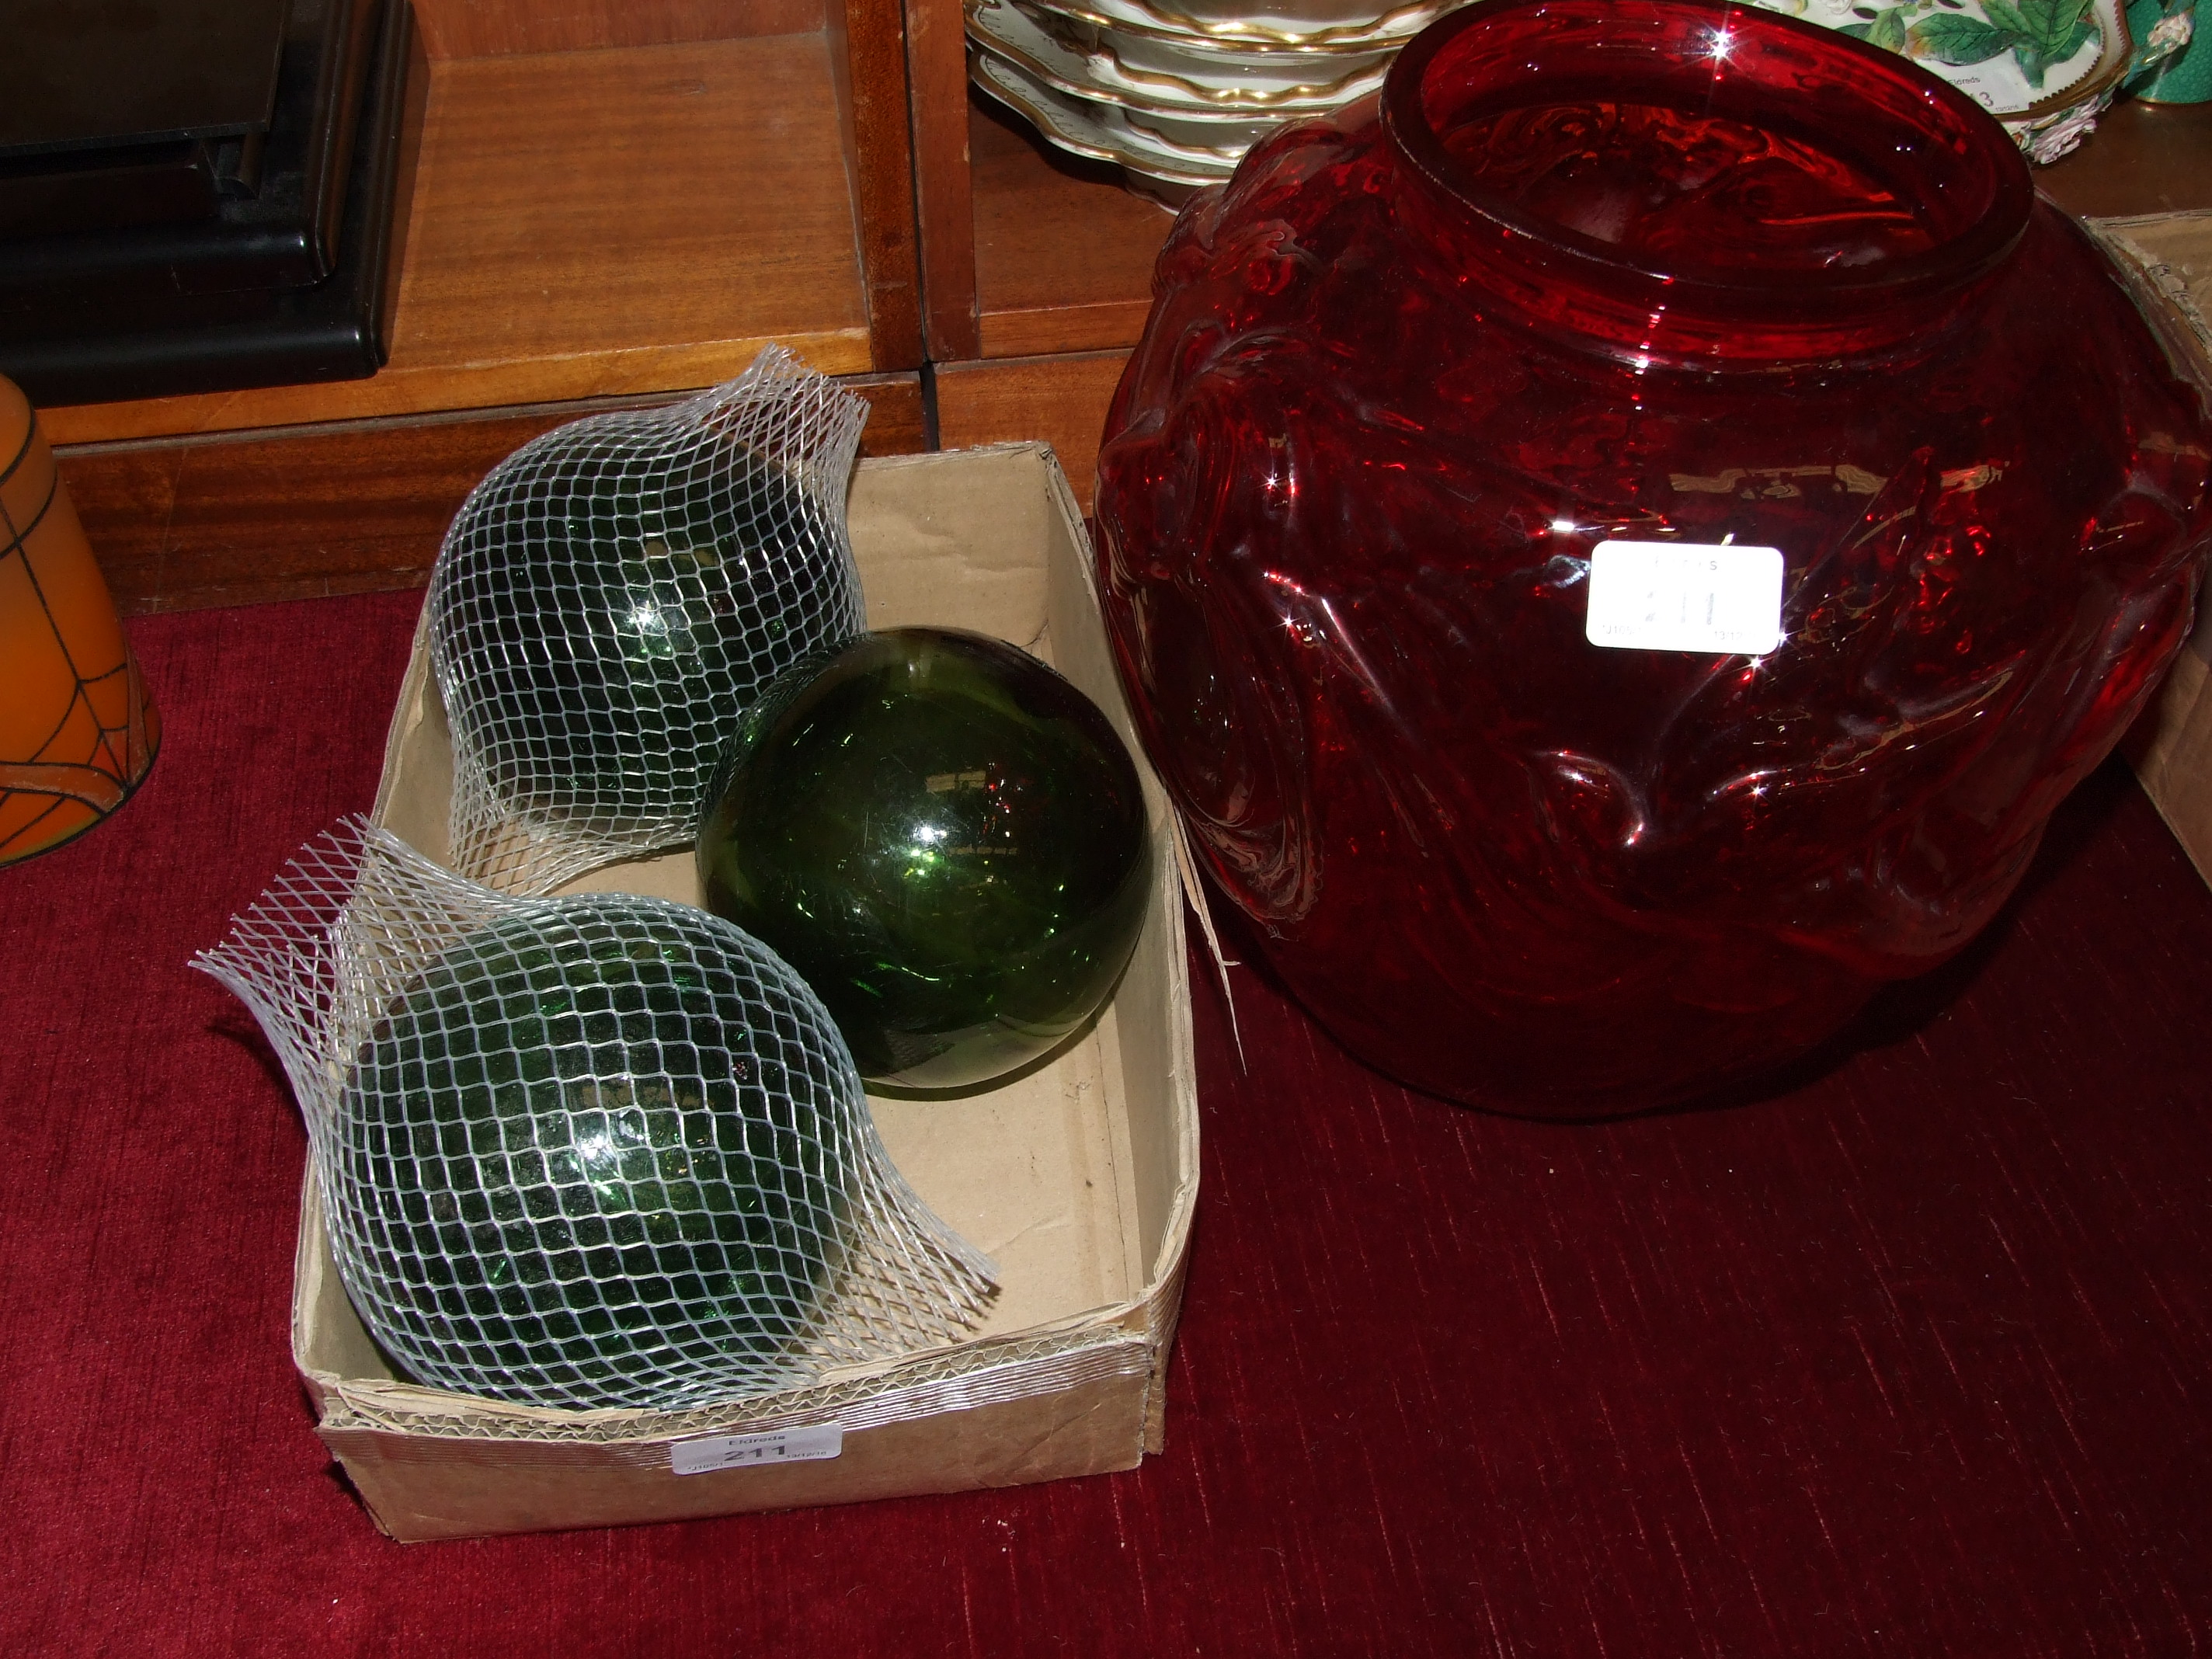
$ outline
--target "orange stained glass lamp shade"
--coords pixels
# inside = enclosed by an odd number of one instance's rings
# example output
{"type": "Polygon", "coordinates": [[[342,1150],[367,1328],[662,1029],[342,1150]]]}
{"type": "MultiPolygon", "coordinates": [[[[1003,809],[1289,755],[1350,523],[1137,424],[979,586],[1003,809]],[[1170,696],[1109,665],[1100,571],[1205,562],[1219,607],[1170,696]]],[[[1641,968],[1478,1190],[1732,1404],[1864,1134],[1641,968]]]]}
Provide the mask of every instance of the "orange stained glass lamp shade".
{"type": "Polygon", "coordinates": [[[15,385],[0,376],[0,865],[12,864],[52,848],[94,826],[126,800],[149,769],[159,743],[159,723],[97,564],[29,404],[15,385]]]}

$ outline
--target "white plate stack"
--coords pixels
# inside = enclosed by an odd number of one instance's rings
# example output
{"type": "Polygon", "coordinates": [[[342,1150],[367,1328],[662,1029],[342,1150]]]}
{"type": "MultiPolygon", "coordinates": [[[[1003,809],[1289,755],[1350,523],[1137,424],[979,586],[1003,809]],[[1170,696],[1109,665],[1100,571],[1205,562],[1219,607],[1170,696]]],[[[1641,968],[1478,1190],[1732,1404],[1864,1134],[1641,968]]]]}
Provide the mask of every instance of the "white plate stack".
{"type": "Polygon", "coordinates": [[[978,88],[1031,121],[1049,142],[1073,154],[1120,165],[1133,188],[1175,206],[1197,189],[1225,179],[1247,149],[1283,120],[1327,114],[1377,89],[1398,47],[1459,0],[1416,0],[1392,9],[1378,9],[1372,0],[965,0],[971,76],[978,88]]]}

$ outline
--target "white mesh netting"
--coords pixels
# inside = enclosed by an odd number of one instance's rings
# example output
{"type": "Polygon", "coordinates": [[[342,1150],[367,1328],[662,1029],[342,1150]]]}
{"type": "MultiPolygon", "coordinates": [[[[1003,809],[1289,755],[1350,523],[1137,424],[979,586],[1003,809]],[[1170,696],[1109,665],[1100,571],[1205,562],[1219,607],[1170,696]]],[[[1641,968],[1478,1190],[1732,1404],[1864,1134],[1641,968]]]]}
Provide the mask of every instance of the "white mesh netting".
{"type": "Polygon", "coordinates": [[[937,1218],[899,1176],[880,1145],[853,1063],[820,1003],[780,958],[731,924],[687,906],[624,894],[529,899],[501,896],[439,868],[386,832],[354,818],[307,846],[219,946],[198,959],[252,1009],[283,1060],[306,1116],[337,1271],[369,1332],[406,1372],[433,1386],[538,1407],[690,1409],[789,1388],[841,1366],[943,1343],[972,1323],[993,1290],[993,1266],[937,1218]]]}
{"type": "Polygon", "coordinates": [[[771,347],[738,380],[671,408],[590,416],[534,439],[502,462],[472,491],[447,532],[426,598],[432,665],[453,730],[455,770],[448,860],[455,870],[505,892],[544,893],[595,866],[691,841],[718,757],[759,691],[787,668],[860,632],[865,611],[846,528],[845,500],[867,404],[771,347]]]}

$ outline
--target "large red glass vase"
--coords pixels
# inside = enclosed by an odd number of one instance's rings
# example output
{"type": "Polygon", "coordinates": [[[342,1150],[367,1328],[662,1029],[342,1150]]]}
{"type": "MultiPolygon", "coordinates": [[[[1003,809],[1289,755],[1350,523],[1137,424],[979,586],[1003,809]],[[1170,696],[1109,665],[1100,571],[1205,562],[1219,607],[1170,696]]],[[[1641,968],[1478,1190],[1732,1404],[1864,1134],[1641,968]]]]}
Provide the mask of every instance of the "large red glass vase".
{"type": "Polygon", "coordinates": [[[1842,1027],[1878,986],[1941,963],[1990,921],[2019,879],[2055,804],[2115,743],[2185,634],[2211,526],[2205,408],[2100,251],[2033,187],[2005,132],[1963,97],[1903,59],[1767,12],[1663,0],[1483,0],[1416,38],[1374,104],[1280,131],[1183,214],[1160,258],[1152,319],[1116,393],[1098,466],[1099,574],[1109,627],[1141,731],[1207,869],[1292,991],[1357,1054],[1420,1089],[1520,1112],[1583,1116],[1680,1101],[1798,1057],[1842,1027]],[[1780,644],[1759,654],[1593,645],[1586,635],[1592,550],[1602,541],[1781,550],[1780,644]]]}

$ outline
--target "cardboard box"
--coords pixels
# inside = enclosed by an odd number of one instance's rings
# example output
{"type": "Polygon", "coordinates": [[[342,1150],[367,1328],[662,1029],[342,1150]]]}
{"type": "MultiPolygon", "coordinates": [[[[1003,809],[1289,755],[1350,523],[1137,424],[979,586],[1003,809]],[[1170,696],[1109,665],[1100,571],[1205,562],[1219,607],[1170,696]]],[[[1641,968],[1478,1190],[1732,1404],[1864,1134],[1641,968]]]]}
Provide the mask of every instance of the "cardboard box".
{"type": "MultiPolygon", "coordinates": [[[[2212,882],[2212,623],[2206,622],[2207,607],[2200,595],[2198,626],[2176,661],[2157,699],[2130,732],[2124,747],[2145,789],[2207,880],[2212,882]]],[[[2212,211],[2195,211],[2091,221],[2092,229],[2126,262],[2142,273],[2160,297],[2154,302],[2178,354],[2191,358],[2195,378],[2212,401],[2212,211]]]]}
{"type": "MultiPolygon", "coordinates": [[[[904,1176],[946,1221],[998,1261],[1001,1289],[983,1324],[959,1343],[834,1373],[811,1385],[718,1408],[679,1413],[555,1411],[479,1401],[403,1382],[369,1340],[337,1278],[312,1169],[303,1194],[293,1314],[293,1355],[319,1410],[319,1429],[384,1530],[402,1541],[629,1523],[1030,1482],[1133,1467],[1162,1444],[1164,1369],[1174,1330],[1198,1171],[1195,1102],[1182,905],[1165,800],[1134,743],[1090,585],[1089,542],[1066,483],[1048,447],[1022,446],[863,463],[852,495],[851,527],[873,628],[934,623],[994,633],[1052,662],[1107,710],[1137,757],[1151,807],[1158,869],[1151,913],[1127,975],[1093,1030],[1048,1066],[1006,1087],[953,1102],[871,1098],[883,1139],[904,1176]]],[[[443,858],[451,776],[450,736],[420,633],[389,738],[375,819],[433,858],[443,858]]],[[[599,871],[569,888],[640,891],[697,902],[689,851],[599,871]]]]}

